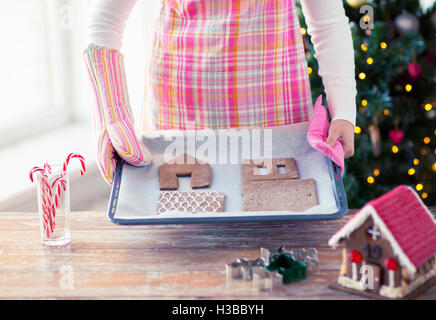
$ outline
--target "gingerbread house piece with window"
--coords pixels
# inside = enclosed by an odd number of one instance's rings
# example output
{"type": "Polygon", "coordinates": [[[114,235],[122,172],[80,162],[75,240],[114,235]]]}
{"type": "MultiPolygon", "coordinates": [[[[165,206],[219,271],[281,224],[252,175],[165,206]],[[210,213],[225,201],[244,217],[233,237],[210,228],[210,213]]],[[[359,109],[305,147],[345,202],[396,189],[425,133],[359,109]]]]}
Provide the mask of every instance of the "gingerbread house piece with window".
{"type": "Polygon", "coordinates": [[[245,211],[290,211],[301,212],[310,208],[318,204],[318,200],[316,187],[316,183],[314,179],[300,179],[298,170],[295,159],[291,158],[271,158],[273,159],[251,160],[244,160],[241,167],[242,179],[241,187],[242,201],[242,209],[245,211]]]}
{"type": "Polygon", "coordinates": [[[351,291],[364,292],[368,295],[377,295],[390,298],[401,298],[410,294],[415,290],[423,286],[427,281],[434,280],[433,273],[433,268],[435,264],[436,244],[436,224],[432,215],[414,190],[406,186],[400,186],[370,202],[352,217],[329,241],[329,245],[335,247],[340,244],[344,244],[342,266],[337,284],[351,291]]]}

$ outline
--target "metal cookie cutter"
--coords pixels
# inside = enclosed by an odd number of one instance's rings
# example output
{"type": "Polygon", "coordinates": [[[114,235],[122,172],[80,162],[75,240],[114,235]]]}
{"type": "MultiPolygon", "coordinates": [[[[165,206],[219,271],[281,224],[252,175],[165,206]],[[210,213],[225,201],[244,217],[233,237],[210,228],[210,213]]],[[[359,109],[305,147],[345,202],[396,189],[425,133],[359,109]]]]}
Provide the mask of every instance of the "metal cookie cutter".
{"type": "Polygon", "coordinates": [[[294,248],[289,251],[290,254],[296,259],[302,262],[307,265],[307,271],[306,269],[307,274],[315,274],[318,270],[319,263],[318,254],[318,250],[314,248],[294,248]]]}
{"type": "Polygon", "coordinates": [[[252,281],[253,288],[262,291],[268,291],[272,290],[281,286],[283,281],[283,276],[279,272],[275,271],[268,271],[261,267],[254,267],[253,270],[253,283],[252,281]]]}
{"type": "Polygon", "coordinates": [[[262,247],[260,248],[260,252],[261,258],[266,262],[264,263],[269,264],[274,255],[284,252],[286,252],[284,246],[281,246],[277,248],[268,248],[262,247]]]}
{"type": "Polygon", "coordinates": [[[233,279],[237,279],[252,280],[253,276],[253,267],[265,267],[265,262],[263,259],[259,258],[253,260],[249,260],[245,258],[241,258],[233,262],[226,264],[226,275],[229,280],[233,279]]]}

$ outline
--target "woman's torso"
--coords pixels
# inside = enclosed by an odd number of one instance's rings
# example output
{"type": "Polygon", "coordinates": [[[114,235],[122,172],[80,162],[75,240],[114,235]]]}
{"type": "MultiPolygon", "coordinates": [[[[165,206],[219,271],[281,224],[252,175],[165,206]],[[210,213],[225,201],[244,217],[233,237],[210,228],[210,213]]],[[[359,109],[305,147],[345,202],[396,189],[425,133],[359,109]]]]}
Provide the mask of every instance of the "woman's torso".
{"type": "Polygon", "coordinates": [[[189,129],[274,126],[291,124],[308,120],[312,107],[308,77],[302,38],[294,1],[274,0],[163,0],[159,15],[157,19],[150,54],[147,61],[146,88],[146,123],[156,129],[189,129]]]}

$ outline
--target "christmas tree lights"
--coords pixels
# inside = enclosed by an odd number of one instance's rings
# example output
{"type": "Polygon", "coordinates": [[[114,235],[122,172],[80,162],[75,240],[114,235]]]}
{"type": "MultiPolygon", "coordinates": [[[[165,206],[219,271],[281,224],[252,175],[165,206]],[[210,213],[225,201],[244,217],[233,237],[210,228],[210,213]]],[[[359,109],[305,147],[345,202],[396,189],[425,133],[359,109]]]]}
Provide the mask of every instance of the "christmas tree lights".
{"type": "MultiPolygon", "coordinates": [[[[357,111],[357,118],[355,130],[355,156],[346,160],[344,183],[350,208],[356,208],[392,189],[399,184],[409,185],[416,189],[426,205],[436,205],[436,74],[436,3],[430,8],[423,9],[417,0],[346,0],[343,5],[350,20],[355,56],[357,95],[356,99],[357,111]],[[374,29],[360,29],[360,22],[364,15],[359,11],[360,5],[369,4],[374,10],[374,15],[365,19],[374,23],[374,29]]],[[[310,77],[313,100],[325,91],[318,73],[318,64],[314,56],[315,52],[303,17],[300,11],[300,17],[310,77]]]]}

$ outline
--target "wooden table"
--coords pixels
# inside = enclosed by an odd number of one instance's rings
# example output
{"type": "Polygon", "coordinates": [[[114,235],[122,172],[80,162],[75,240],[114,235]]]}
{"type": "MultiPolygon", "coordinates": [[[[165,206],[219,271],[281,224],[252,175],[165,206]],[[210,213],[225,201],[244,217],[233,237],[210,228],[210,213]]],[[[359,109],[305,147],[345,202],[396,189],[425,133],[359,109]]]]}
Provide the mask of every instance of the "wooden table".
{"type": "MultiPolygon", "coordinates": [[[[39,236],[39,221],[36,213],[0,213],[0,298],[44,298],[112,298],[165,299],[169,298],[194,299],[200,298],[223,299],[360,299],[360,297],[332,290],[327,286],[337,278],[341,257],[341,249],[333,250],[327,246],[328,238],[349,219],[350,215],[340,220],[311,222],[231,224],[217,225],[120,226],[109,221],[104,212],[72,212],[72,244],[62,248],[49,248],[42,245],[39,236]],[[305,281],[288,285],[270,292],[252,291],[251,282],[240,280],[227,283],[225,273],[225,264],[241,257],[253,258],[258,257],[261,246],[280,246],[292,247],[315,247],[319,249],[320,271],[305,281]]],[[[436,299],[436,286],[420,298],[436,299]]]]}

